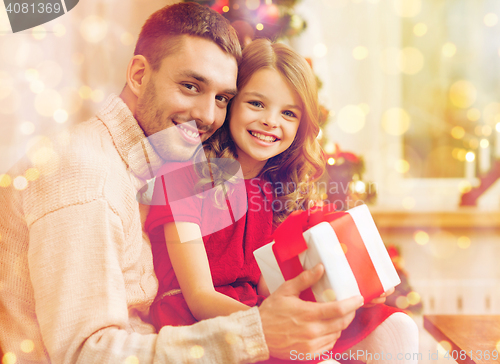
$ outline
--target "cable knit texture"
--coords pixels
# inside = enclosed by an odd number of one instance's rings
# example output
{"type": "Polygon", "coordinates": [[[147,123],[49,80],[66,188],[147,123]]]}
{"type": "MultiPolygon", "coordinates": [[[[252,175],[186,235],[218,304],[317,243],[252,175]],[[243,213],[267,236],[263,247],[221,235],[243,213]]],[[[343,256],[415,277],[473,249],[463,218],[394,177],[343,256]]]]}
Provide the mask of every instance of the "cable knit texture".
{"type": "Polygon", "coordinates": [[[13,178],[26,175],[28,186],[20,190],[18,184],[0,188],[0,323],[0,351],[14,354],[18,363],[245,363],[266,359],[268,355],[257,308],[179,328],[164,327],[157,335],[148,320],[149,307],[157,293],[158,283],[154,274],[150,243],[142,227],[149,209],[136,201],[137,192],[162,164],[128,108],[119,97],[111,95],[104,108],[95,117],[50,139],[45,138],[28,152],[26,156],[7,173],[13,178]]]}

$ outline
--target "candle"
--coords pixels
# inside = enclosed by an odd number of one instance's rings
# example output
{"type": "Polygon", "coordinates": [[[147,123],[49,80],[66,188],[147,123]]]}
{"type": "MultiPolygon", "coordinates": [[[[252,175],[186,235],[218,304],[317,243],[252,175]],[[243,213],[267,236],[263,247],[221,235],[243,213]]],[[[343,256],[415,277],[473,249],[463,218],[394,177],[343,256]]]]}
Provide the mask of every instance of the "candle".
{"type": "Polygon", "coordinates": [[[483,139],[480,141],[479,160],[479,170],[481,174],[483,174],[487,173],[490,169],[491,165],[490,156],[491,152],[491,148],[487,139],[483,139]]]}
{"type": "Polygon", "coordinates": [[[470,179],[476,178],[475,177],[475,170],[476,168],[475,155],[473,152],[469,152],[466,154],[465,169],[465,178],[470,179]]]}

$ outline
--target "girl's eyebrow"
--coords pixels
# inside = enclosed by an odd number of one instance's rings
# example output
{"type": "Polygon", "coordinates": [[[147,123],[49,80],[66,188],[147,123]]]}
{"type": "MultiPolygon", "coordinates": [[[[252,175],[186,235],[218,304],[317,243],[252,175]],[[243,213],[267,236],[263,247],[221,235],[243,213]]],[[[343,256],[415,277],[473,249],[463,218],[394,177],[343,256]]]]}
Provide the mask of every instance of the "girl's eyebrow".
{"type": "MultiPolygon", "coordinates": [[[[248,96],[253,96],[261,98],[265,100],[269,99],[264,95],[258,92],[254,91],[247,91],[249,92],[244,92],[243,95],[248,96]]],[[[293,104],[292,104],[284,106],[287,108],[294,108],[300,110],[302,109],[297,105],[293,104]]]]}

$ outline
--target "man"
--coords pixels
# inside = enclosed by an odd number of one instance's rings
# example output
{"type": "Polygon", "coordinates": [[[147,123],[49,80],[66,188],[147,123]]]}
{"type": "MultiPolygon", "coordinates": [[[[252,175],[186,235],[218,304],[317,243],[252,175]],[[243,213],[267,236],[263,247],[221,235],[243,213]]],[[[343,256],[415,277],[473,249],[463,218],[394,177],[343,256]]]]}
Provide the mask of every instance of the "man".
{"type": "Polygon", "coordinates": [[[24,176],[29,185],[25,188],[12,186],[0,190],[0,347],[8,363],[232,363],[255,362],[273,356],[289,358],[291,349],[304,353],[321,351],[330,348],[363,301],[360,297],[338,303],[321,304],[301,301],[298,296],[301,291],[319,280],[323,271],[321,266],[286,283],[259,307],[206,321],[187,327],[164,327],[157,334],[148,322],[148,309],[155,297],[158,285],[154,273],[149,242],[141,227],[149,209],[135,200],[137,192],[165,160],[187,160],[192,156],[196,144],[207,139],[223,122],[228,102],[236,92],[237,61],[241,52],[235,32],[221,16],[207,8],[193,3],[183,3],[164,8],[152,15],[142,29],[135,52],[127,71],[127,84],[119,97],[110,96],[104,107],[96,116],[67,133],[42,142],[8,173],[12,176],[24,176]]]}

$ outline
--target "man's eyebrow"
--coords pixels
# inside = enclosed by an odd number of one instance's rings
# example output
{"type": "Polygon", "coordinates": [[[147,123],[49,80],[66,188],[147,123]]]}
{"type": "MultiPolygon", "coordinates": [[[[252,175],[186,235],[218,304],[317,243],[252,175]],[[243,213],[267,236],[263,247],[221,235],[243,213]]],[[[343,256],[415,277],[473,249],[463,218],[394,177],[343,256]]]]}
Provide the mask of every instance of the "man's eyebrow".
{"type": "MultiPolygon", "coordinates": [[[[210,85],[211,83],[207,78],[200,74],[194,71],[187,71],[183,73],[184,76],[196,79],[198,81],[207,85],[210,85]]],[[[234,96],[238,93],[236,88],[230,88],[232,89],[227,89],[222,92],[233,96],[234,96]]]]}

